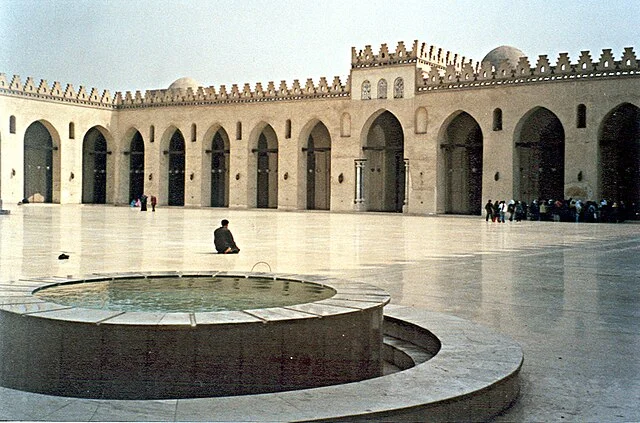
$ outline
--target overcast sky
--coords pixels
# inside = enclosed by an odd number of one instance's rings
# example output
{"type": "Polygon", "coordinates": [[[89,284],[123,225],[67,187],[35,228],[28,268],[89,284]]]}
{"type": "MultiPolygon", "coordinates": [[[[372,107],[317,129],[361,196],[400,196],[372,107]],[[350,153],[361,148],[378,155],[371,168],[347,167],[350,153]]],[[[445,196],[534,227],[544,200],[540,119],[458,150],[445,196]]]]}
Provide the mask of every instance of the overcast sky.
{"type": "Polygon", "coordinates": [[[338,0],[58,0],[0,0],[0,71],[9,77],[18,74],[25,80],[27,76],[65,84],[118,91],[164,88],[180,77],[191,76],[204,86],[254,83],[286,80],[289,86],[294,79],[341,77],[344,84],[349,73],[352,45],[359,50],[370,44],[376,53],[382,42],[394,51],[398,41],[405,41],[409,49],[415,39],[479,61],[492,49],[501,45],[511,45],[525,52],[533,64],[540,54],[546,54],[554,64],[559,52],[568,52],[572,62],[576,62],[581,50],[591,50],[593,59],[598,59],[602,49],[611,48],[617,60],[625,47],[632,47],[639,54],[640,0],[479,0],[449,1],[372,0],[360,1],[338,0]]]}

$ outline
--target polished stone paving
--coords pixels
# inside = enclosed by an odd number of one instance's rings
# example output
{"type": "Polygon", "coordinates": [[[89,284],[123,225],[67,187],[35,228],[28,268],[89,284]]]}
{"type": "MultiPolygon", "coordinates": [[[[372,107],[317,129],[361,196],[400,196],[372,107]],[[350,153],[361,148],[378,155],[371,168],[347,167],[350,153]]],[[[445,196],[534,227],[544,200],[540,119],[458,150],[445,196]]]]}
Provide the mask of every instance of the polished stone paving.
{"type": "MultiPolygon", "coordinates": [[[[589,224],[530,222],[498,224],[471,217],[433,217],[370,213],[344,214],[321,212],[278,212],[270,210],[242,210],[161,208],[155,213],[114,206],[5,205],[12,213],[0,217],[0,282],[5,283],[24,277],[81,275],[96,272],[196,270],[264,271],[324,275],[359,280],[377,285],[391,294],[393,304],[419,306],[465,318],[511,336],[523,346],[525,361],[520,375],[522,390],[518,402],[496,421],[640,421],[640,293],[640,224],[589,224]],[[242,252],[238,255],[213,255],[212,234],[222,218],[230,219],[230,227],[242,252]],[[62,251],[71,257],[67,260],[57,260],[62,251]]],[[[18,391],[0,391],[0,419],[11,419],[11,408],[25,401],[18,391]]],[[[57,411],[57,420],[73,418],[73,408],[57,411]]]]}

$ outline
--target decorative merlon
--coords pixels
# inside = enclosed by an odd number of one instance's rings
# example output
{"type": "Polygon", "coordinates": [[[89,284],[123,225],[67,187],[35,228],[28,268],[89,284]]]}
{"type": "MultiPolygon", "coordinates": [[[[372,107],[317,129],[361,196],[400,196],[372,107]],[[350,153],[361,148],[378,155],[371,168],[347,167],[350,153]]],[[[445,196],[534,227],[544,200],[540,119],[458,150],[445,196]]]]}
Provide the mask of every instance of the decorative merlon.
{"type": "MultiPolygon", "coordinates": [[[[452,88],[475,88],[498,84],[538,83],[596,77],[640,77],[639,61],[632,47],[626,47],[618,61],[609,49],[604,49],[597,57],[588,51],[582,51],[576,62],[572,63],[568,53],[561,53],[553,64],[546,55],[540,55],[534,63],[527,57],[521,57],[517,64],[504,61],[496,66],[489,61],[478,63],[437,47],[414,41],[412,49],[408,50],[402,41],[392,53],[384,43],[375,55],[370,45],[358,52],[352,47],[352,70],[387,65],[414,64],[418,70],[416,78],[416,93],[452,88]]],[[[309,100],[319,98],[348,98],[351,94],[351,77],[343,84],[339,76],[335,76],[330,84],[324,76],[316,84],[310,77],[302,84],[296,78],[290,88],[284,80],[277,85],[271,80],[265,86],[259,81],[253,87],[247,83],[241,85],[233,84],[230,91],[224,84],[217,91],[214,86],[182,89],[161,89],[110,94],[107,89],[101,92],[94,88],[88,91],[83,85],[76,91],[72,84],[67,84],[63,90],[61,83],[56,81],[51,87],[46,80],[37,81],[30,77],[23,83],[19,75],[14,75],[9,82],[5,73],[0,73],[0,95],[36,97],[47,101],[61,101],[102,108],[127,108],[203,104],[218,104],[246,102],[309,100]]]]}

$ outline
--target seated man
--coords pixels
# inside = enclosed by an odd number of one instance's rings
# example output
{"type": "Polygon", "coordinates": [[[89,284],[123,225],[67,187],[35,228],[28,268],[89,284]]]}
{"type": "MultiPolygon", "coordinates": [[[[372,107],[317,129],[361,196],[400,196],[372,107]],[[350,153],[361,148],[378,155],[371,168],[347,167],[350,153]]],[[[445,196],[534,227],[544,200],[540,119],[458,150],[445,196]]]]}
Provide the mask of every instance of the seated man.
{"type": "Polygon", "coordinates": [[[235,243],[231,232],[228,228],[229,221],[224,218],[221,222],[221,227],[217,228],[214,232],[214,244],[216,249],[218,253],[225,254],[237,254],[240,250],[235,243]]]}

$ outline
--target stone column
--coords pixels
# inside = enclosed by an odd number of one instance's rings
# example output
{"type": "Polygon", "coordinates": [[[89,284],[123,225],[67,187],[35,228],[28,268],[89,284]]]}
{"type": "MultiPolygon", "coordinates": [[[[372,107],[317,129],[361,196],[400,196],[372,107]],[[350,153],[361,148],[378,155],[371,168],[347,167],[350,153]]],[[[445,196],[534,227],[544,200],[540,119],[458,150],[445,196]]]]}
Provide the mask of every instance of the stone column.
{"type": "Polygon", "coordinates": [[[355,171],[355,190],[354,209],[357,211],[364,211],[365,209],[364,201],[363,170],[366,163],[366,159],[354,159],[355,171]]]}
{"type": "Polygon", "coordinates": [[[404,214],[408,212],[409,198],[409,183],[410,179],[409,166],[409,159],[404,157],[404,197],[402,210],[404,214]]]}

